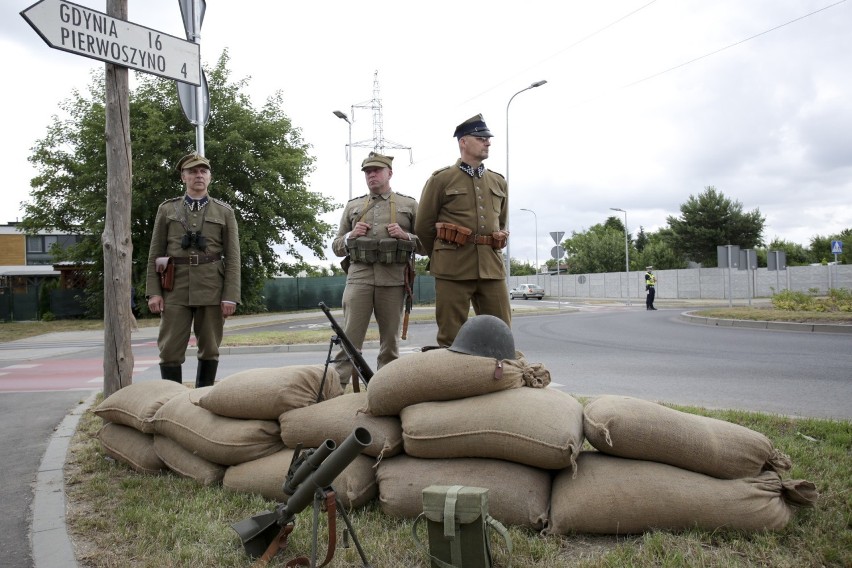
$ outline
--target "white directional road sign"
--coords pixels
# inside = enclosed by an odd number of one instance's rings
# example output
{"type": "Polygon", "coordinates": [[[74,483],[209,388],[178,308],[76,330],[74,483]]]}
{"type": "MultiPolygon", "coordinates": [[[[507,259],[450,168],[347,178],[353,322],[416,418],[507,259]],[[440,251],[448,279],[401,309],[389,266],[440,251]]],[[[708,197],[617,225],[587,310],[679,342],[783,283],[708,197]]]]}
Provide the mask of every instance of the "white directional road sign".
{"type": "Polygon", "coordinates": [[[42,0],[23,11],[21,15],[45,41],[50,47],[102,61],[198,86],[201,82],[200,63],[200,45],[135,24],[62,0],[42,0]]]}

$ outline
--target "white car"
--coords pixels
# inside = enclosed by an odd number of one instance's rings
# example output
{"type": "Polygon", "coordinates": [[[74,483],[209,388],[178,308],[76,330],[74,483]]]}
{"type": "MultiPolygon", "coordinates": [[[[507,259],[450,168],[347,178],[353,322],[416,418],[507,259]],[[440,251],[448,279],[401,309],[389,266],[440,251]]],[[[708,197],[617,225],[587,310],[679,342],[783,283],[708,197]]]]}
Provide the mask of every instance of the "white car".
{"type": "Polygon", "coordinates": [[[510,298],[514,300],[519,296],[525,300],[531,298],[536,298],[540,301],[543,297],[545,292],[543,288],[534,284],[521,284],[510,290],[510,298]]]}

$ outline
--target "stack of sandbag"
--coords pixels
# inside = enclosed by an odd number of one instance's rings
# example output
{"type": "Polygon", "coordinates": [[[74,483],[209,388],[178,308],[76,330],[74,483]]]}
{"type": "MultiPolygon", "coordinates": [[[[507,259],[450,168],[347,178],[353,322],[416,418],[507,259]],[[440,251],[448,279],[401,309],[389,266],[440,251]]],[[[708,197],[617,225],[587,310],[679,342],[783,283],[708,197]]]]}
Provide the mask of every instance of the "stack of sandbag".
{"type": "Polygon", "coordinates": [[[587,441],[598,450],[580,453],[576,470],[564,470],[556,474],[553,482],[550,519],[546,531],[552,534],[586,533],[613,534],[639,533],[651,529],[678,530],[695,527],[707,530],[726,528],[753,531],[782,529],[792,517],[794,506],[812,506],[819,497],[814,485],[806,480],[782,481],[781,474],[792,467],[789,457],[776,450],[764,435],[736,424],[682,412],[648,401],[629,397],[606,395],[590,401],[584,409],[584,431],[587,441]]]}
{"type": "Polygon", "coordinates": [[[401,424],[404,454],[396,456],[385,455],[378,465],[379,505],[387,515],[414,519],[422,510],[422,490],[429,485],[466,485],[488,488],[490,514],[502,523],[541,529],[546,522],[551,482],[550,470],[573,466],[582,445],[582,405],[567,394],[546,388],[550,381],[549,372],[540,364],[531,365],[521,356],[515,360],[501,360],[439,349],[410,355],[385,365],[371,379],[367,393],[367,413],[376,417],[398,416],[401,424]]]}
{"type": "MultiPolygon", "coordinates": [[[[342,393],[337,373],[331,368],[323,383],[324,365],[249,370],[231,375],[214,386],[191,390],[171,381],[151,381],[134,384],[120,390],[101,403],[95,412],[107,421],[99,436],[107,454],[127,463],[136,470],[151,473],[167,469],[205,484],[222,482],[229,467],[247,464],[285,451],[278,419],[283,412],[314,404],[318,398],[330,399],[342,393]]],[[[256,488],[240,484],[239,489],[263,494],[267,488],[259,481],[256,488]]],[[[279,474],[279,486],[287,472],[286,464],[279,474]]],[[[292,452],[284,456],[288,466],[292,452]]]]}
{"type": "Polygon", "coordinates": [[[97,434],[106,455],[125,463],[138,472],[153,474],[163,472],[168,468],[156,451],[154,445],[155,438],[152,418],[162,406],[176,396],[187,393],[187,388],[173,381],[151,381],[132,384],[117,391],[100,403],[93,412],[106,422],[97,434]]]}

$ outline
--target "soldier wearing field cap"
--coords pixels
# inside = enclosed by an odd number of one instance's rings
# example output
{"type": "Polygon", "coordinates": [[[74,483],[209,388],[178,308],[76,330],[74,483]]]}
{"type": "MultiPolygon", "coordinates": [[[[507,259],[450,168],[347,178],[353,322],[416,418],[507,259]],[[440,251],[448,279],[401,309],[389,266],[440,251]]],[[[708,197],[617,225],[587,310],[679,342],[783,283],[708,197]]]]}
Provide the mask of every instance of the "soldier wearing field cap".
{"type": "Polygon", "coordinates": [[[179,159],[176,168],[185,187],[185,194],[162,202],[157,211],[149,252],[146,288],[149,310],[161,316],[158,341],[162,379],[182,382],[182,369],[191,330],[195,333],[198,348],[197,359],[196,387],[211,386],[215,380],[225,319],[234,313],[241,296],[241,265],[238,228],[233,208],[208,194],[212,174],[209,160],[194,153],[179,159]],[[157,257],[171,257],[174,267],[174,287],[170,290],[163,290],[156,268],[157,257]]]}
{"type": "Polygon", "coordinates": [[[471,305],[475,313],[496,316],[510,326],[511,314],[502,250],[508,241],[507,221],[508,189],[505,177],[487,169],[482,162],[488,158],[492,135],[482,116],[478,114],[458,125],[453,135],[457,140],[460,156],[456,163],[434,172],[423,187],[416,219],[415,231],[430,258],[429,269],[435,280],[436,301],[437,341],[440,346],[450,346],[462,324],[467,320],[471,305]]]}
{"type": "MultiPolygon", "coordinates": [[[[380,346],[377,362],[378,369],[399,357],[399,339],[405,289],[405,272],[415,253],[422,250],[414,233],[415,218],[418,204],[414,198],[393,191],[389,183],[393,175],[392,157],[372,152],[363,161],[361,167],[370,193],[351,199],[345,206],[337,235],[332,244],[333,250],[338,257],[345,257],[341,264],[348,273],[343,296],[344,331],[356,348],[361,349],[371,317],[375,315],[379,330],[380,346]]],[[[348,384],[352,373],[352,366],[341,352],[337,352],[336,367],[343,387],[348,384]]]]}

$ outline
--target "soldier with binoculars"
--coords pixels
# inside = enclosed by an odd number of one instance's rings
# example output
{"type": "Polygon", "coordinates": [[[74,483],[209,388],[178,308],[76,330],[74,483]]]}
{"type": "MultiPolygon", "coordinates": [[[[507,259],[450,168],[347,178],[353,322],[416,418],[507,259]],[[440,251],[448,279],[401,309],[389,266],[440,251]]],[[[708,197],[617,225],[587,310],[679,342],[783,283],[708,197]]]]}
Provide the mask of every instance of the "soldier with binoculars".
{"type": "Polygon", "coordinates": [[[198,351],[196,387],[211,386],[215,380],[225,319],[234,313],[241,294],[239,237],[235,214],[231,206],[207,194],[211,176],[210,161],[197,154],[188,154],[178,162],[177,169],[186,188],[185,195],[164,201],[158,208],[149,252],[146,292],[150,313],[161,315],[158,343],[162,379],[182,382],[182,369],[191,329],[195,329],[198,351]],[[156,269],[157,259],[166,260],[173,265],[173,285],[164,287],[156,269]]]}

